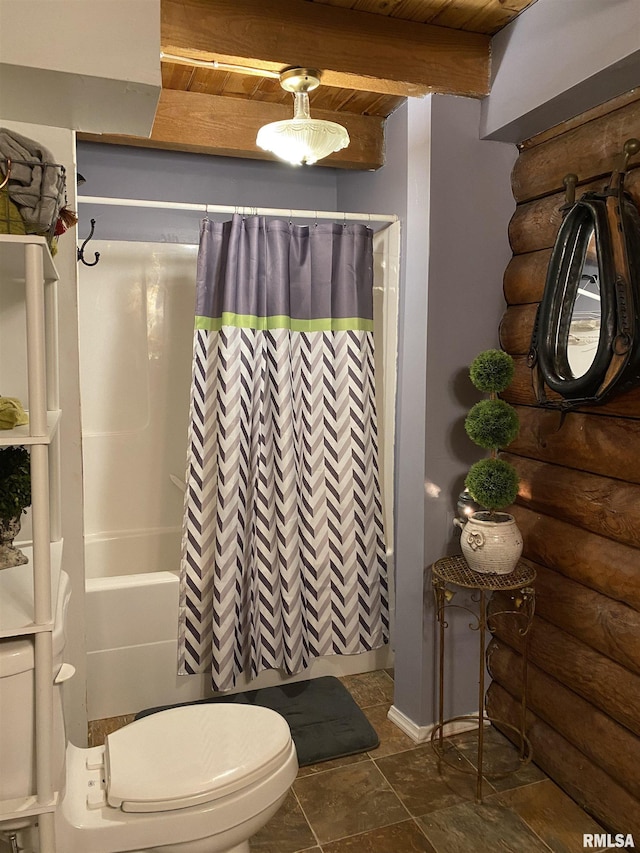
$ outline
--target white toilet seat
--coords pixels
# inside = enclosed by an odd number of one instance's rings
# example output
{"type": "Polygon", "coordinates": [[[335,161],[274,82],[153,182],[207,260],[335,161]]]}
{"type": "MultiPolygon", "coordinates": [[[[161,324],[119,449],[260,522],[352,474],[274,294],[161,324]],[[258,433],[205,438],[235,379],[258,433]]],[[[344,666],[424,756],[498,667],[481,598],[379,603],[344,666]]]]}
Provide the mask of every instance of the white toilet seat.
{"type": "Polygon", "coordinates": [[[202,851],[220,853],[234,849],[261,828],[282,803],[295,778],[299,766],[287,723],[278,713],[261,707],[207,703],[199,706],[185,706],[145,717],[109,736],[109,773],[105,761],[106,746],[81,749],[68,743],[66,757],[66,789],[56,812],[56,837],[59,849],[69,853],[120,853],[124,851],[202,851]],[[153,777],[159,773],[163,761],[162,780],[153,777]],[[120,806],[110,804],[110,799],[122,801],[120,806]]]}
{"type": "Polygon", "coordinates": [[[109,806],[136,813],[163,812],[209,803],[250,786],[273,773],[283,763],[291,748],[290,730],[283,717],[268,708],[230,703],[207,703],[170,709],[142,718],[108,736],[105,749],[105,793],[109,806]]]}

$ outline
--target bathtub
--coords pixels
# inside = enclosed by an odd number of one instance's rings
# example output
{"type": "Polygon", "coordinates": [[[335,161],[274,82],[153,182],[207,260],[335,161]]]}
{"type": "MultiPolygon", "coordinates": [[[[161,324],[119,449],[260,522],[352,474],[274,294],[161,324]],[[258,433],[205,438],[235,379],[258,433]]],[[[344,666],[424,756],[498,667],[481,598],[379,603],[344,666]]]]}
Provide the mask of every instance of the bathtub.
{"type": "MultiPolygon", "coordinates": [[[[95,720],[134,713],[152,706],[197,700],[212,695],[208,675],[177,676],[177,623],[179,578],[177,571],[146,571],[127,574],[122,562],[117,562],[119,575],[88,577],[86,581],[87,684],[88,720],[95,720]]],[[[238,683],[236,690],[253,689],[325,675],[341,676],[390,667],[393,661],[390,646],[359,655],[317,658],[306,671],[286,678],[278,671],[265,671],[253,680],[246,679],[238,683]]],[[[112,540],[93,538],[85,544],[87,572],[113,565],[110,561],[119,547],[112,540]]],[[[156,550],[158,535],[148,534],[148,542],[136,541],[134,553],[156,550]]]]}

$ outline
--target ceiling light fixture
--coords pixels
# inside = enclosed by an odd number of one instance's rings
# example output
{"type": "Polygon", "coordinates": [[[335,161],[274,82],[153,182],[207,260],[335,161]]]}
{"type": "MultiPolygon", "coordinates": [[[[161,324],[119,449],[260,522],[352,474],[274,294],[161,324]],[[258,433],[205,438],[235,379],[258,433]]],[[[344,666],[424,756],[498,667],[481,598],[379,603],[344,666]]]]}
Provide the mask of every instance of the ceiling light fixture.
{"type": "Polygon", "coordinates": [[[270,123],[260,128],[255,144],[294,165],[306,164],[310,165],[327,156],[348,146],[351,140],[345,127],[334,122],[311,118],[308,93],[318,87],[320,82],[320,72],[312,69],[292,68],[280,73],[280,86],[294,95],[294,118],[270,123]]]}

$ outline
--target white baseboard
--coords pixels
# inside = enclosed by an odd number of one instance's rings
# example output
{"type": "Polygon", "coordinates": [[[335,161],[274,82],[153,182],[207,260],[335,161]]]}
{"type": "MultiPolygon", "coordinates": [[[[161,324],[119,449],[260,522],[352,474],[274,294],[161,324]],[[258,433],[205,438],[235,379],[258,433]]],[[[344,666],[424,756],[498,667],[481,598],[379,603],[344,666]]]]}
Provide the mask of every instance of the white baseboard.
{"type": "MultiPolygon", "coordinates": [[[[430,740],[432,732],[436,726],[436,722],[425,726],[420,726],[392,705],[389,710],[387,718],[416,743],[423,743],[430,740]]],[[[471,719],[467,720],[457,720],[445,725],[444,730],[444,735],[449,736],[467,731],[471,731],[477,729],[477,721],[471,719]]],[[[485,719],[485,725],[490,725],[489,721],[485,719]]]]}

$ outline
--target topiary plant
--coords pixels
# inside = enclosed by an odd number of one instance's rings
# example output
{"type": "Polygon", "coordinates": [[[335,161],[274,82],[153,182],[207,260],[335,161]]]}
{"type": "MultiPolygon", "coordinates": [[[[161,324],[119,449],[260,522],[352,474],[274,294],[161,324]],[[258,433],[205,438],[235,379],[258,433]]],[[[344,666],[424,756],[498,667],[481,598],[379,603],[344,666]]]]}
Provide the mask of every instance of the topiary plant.
{"type": "Polygon", "coordinates": [[[8,447],[0,450],[0,520],[6,521],[19,516],[31,503],[30,455],[26,448],[18,446],[16,447],[8,447]]]}
{"type": "Polygon", "coordinates": [[[481,401],[471,409],[465,421],[465,427],[468,437],[481,447],[491,451],[491,456],[472,464],[464,484],[474,500],[492,513],[511,505],[517,497],[519,480],[516,470],[512,465],[496,457],[498,450],[507,446],[516,438],[519,428],[518,418],[514,409],[504,401],[497,398],[497,394],[505,390],[512,381],[514,373],[514,360],[504,351],[492,349],[480,353],[470,366],[470,378],[476,389],[489,394],[489,399],[481,401]]]}

